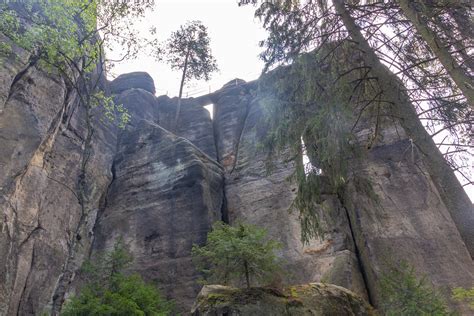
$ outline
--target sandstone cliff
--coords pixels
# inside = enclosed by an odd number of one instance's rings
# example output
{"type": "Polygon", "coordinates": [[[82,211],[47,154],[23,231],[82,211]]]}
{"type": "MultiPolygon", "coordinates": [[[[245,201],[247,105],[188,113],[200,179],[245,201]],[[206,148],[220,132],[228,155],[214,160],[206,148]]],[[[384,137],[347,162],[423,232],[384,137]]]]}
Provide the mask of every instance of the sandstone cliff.
{"type": "Polygon", "coordinates": [[[230,222],[246,221],[267,228],[271,237],[282,242],[284,246],[280,254],[285,260],[289,273],[284,282],[294,284],[324,281],[344,287],[377,304],[377,283],[383,271],[383,265],[405,259],[441,289],[457,286],[471,286],[474,282],[474,264],[446,203],[423,160],[404,159],[409,140],[401,125],[397,125],[399,133],[389,126],[382,132],[387,136],[362,159],[355,159],[350,165],[371,182],[378,199],[374,200],[355,182],[349,182],[343,196],[334,192],[325,192],[315,209],[324,210],[327,232],[324,238],[303,245],[300,240],[301,229],[297,213],[288,211],[297,187],[286,180],[295,168],[283,155],[276,158],[274,172],[267,174],[260,145],[269,131],[261,104],[256,97],[256,83],[233,81],[214,93],[199,98],[183,100],[179,127],[174,133],[169,130],[176,99],[154,96],[155,87],[151,78],[145,72],[122,75],[108,85],[118,102],[125,105],[132,116],[132,122],[123,130],[99,119],[99,113],[94,122],[93,150],[86,171],[88,182],[87,196],[93,211],[82,221],[78,193],[79,162],[83,153],[85,112],[60,78],[48,75],[27,62],[28,56],[1,64],[0,75],[0,208],[0,315],[37,315],[48,310],[61,293],[74,291],[74,271],[65,270],[79,267],[83,259],[110,248],[119,237],[123,239],[135,258],[131,269],[139,273],[148,281],[159,285],[167,296],[175,299],[181,311],[189,311],[200,288],[197,282],[199,276],[191,261],[190,252],[193,243],[203,243],[213,221],[222,220],[230,222]],[[211,103],[215,105],[213,121],[203,106],[211,103]]]}

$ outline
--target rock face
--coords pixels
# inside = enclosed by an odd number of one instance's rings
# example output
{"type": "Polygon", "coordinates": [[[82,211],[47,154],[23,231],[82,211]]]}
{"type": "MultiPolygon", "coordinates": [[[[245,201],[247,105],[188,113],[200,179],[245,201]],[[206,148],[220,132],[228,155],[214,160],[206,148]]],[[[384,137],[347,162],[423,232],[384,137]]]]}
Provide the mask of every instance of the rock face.
{"type": "Polygon", "coordinates": [[[364,316],[375,315],[371,307],[360,298],[352,292],[344,288],[337,286],[318,283],[312,283],[304,285],[293,286],[284,290],[284,292],[264,288],[238,289],[216,285],[204,286],[198,296],[191,312],[193,316],[203,316],[244,315],[249,316],[256,315],[294,316],[307,315],[334,315],[347,316],[352,315],[364,316]]]}
{"type": "Polygon", "coordinates": [[[266,122],[262,105],[253,98],[250,90],[254,84],[237,86],[225,86],[214,104],[216,115],[214,119],[219,160],[226,170],[226,183],[225,187],[226,203],[226,215],[230,223],[244,221],[266,228],[270,237],[281,242],[284,246],[281,255],[287,264],[286,270],[291,272],[284,278],[286,282],[291,284],[323,280],[343,286],[356,292],[363,297],[367,296],[355,253],[347,216],[336,197],[327,196],[323,206],[330,209],[335,220],[330,232],[321,240],[314,240],[305,246],[301,241],[301,230],[298,214],[289,212],[297,187],[289,182],[289,178],[295,170],[293,165],[284,163],[285,156],[273,162],[272,173],[268,174],[266,164],[267,154],[260,148],[271,129],[266,122]]]}
{"type": "Polygon", "coordinates": [[[131,270],[138,272],[148,281],[160,285],[168,297],[176,298],[178,305],[183,312],[187,311],[200,288],[197,282],[199,275],[195,270],[191,258],[191,249],[194,244],[203,244],[213,222],[221,219],[221,207],[223,200],[223,173],[221,167],[184,138],[175,136],[159,126],[145,123],[138,130],[122,133],[114,163],[114,179],[110,187],[105,208],[96,226],[94,252],[112,248],[119,237],[128,247],[134,258],[134,263],[131,270]]]}
{"type": "MultiPolygon", "coordinates": [[[[191,261],[190,251],[193,244],[203,244],[213,221],[221,220],[235,223],[242,221],[265,227],[272,238],[280,241],[284,246],[279,255],[285,259],[288,275],[283,277],[282,283],[297,284],[323,281],[344,287],[375,304],[379,304],[378,285],[384,265],[406,260],[441,289],[458,286],[471,286],[474,282],[474,265],[451,214],[426,158],[411,148],[412,144],[402,125],[382,125],[383,140],[374,145],[367,155],[350,161],[351,170],[361,175],[374,188],[372,193],[355,178],[350,178],[343,192],[324,191],[314,211],[320,214],[326,230],[324,238],[303,245],[300,240],[301,228],[297,212],[288,212],[296,193],[296,186],[287,180],[295,170],[285,153],[273,160],[273,173],[267,172],[262,144],[270,131],[266,121],[264,108],[257,98],[257,83],[234,80],[216,92],[199,98],[183,99],[178,126],[171,126],[174,119],[176,99],[153,96],[155,89],[151,77],[145,73],[125,74],[109,83],[108,88],[131,115],[131,123],[124,129],[102,120],[100,113],[95,113],[91,154],[85,172],[88,213],[83,215],[79,199],[80,168],[86,135],[85,110],[60,78],[52,77],[28,62],[28,56],[19,51],[20,58],[0,63],[0,210],[0,315],[34,315],[50,309],[52,304],[61,303],[62,294],[75,291],[74,275],[84,259],[110,249],[120,237],[135,257],[130,270],[139,273],[149,282],[157,284],[169,298],[175,299],[180,312],[188,312],[200,288],[197,282],[199,276],[191,261]],[[211,103],[215,105],[213,121],[203,106],[211,103]]],[[[276,313],[287,307],[296,316],[306,306],[317,315],[326,311],[327,306],[310,302],[315,297],[330,297],[340,303],[333,306],[335,315],[343,307],[354,315],[365,315],[369,312],[359,300],[353,305],[353,295],[337,287],[310,285],[294,288],[303,295],[300,300],[262,290],[246,306],[227,304],[234,314],[246,310],[255,314],[265,308],[276,313]]],[[[211,309],[199,304],[198,313],[225,313],[224,309],[211,309]]],[[[357,131],[361,142],[368,133],[362,128],[357,131]]],[[[211,291],[236,291],[206,288],[211,291]]]]}
{"type": "Polygon", "coordinates": [[[0,208],[2,213],[0,223],[0,315],[28,315],[39,314],[51,303],[66,262],[71,259],[72,240],[81,239],[82,246],[74,256],[79,261],[88,251],[89,238],[88,231],[92,230],[98,207],[111,178],[111,164],[115,148],[115,127],[99,122],[92,122],[96,129],[92,142],[91,156],[85,172],[88,180],[85,195],[94,207],[81,223],[81,208],[78,198],[78,180],[81,173],[80,163],[83,152],[83,143],[86,136],[85,111],[79,106],[75,94],[68,90],[61,79],[45,73],[32,64],[21,66],[7,62],[1,64],[0,72],[5,81],[10,82],[0,112],[0,208]]]}

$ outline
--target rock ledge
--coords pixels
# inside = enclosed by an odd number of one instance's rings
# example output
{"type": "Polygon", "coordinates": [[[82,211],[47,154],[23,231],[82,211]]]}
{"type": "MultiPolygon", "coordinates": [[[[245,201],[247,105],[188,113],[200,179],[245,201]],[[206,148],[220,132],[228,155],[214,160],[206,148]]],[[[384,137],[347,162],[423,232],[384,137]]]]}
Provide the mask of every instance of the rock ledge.
{"type": "Polygon", "coordinates": [[[376,315],[372,308],[354,293],[344,288],[335,285],[318,283],[311,283],[302,285],[292,286],[281,291],[268,288],[260,288],[240,289],[218,285],[208,285],[203,287],[196,300],[191,312],[193,316],[222,315],[297,315],[358,315],[362,316],[376,315]]]}

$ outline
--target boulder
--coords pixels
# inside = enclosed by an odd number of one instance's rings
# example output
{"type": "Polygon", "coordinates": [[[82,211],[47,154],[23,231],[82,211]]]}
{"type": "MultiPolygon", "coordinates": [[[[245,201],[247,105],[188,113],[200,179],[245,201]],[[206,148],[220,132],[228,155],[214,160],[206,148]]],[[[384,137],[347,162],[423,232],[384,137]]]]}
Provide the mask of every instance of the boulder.
{"type": "Polygon", "coordinates": [[[154,82],[152,78],[148,73],[144,72],[134,72],[120,75],[109,84],[110,89],[113,94],[118,94],[126,90],[136,88],[142,89],[147,91],[155,95],[155,87],[154,82]]]}
{"type": "Polygon", "coordinates": [[[268,315],[277,316],[281,315],[290,316],[300,316],[304,315],[319,316],[333,315],[342,316],[349,315],[366,316],[375,315],[373,309],[362,299],[352,292],[344,288],[329,284],[311,283],[303,285],[292,286],[281,291],[268,288],[258,288],[240,289],[217,285],[204,286],[197,298],[191,312],[192,316],[217,316],[230,315],[253,316],[268,315]]]}

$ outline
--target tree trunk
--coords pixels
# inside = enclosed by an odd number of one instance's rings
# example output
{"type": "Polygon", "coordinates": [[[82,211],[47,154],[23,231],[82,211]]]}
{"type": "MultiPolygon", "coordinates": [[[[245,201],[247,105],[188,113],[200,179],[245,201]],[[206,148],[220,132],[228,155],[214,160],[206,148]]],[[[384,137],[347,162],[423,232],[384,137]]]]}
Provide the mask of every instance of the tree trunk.
{"type": "Polygon", "coordinates": [[[343,0],[333,0],[337,14],[341,16],[343,22],[350,35],[364,53],[362,54],[365,64],[370,67],[374,74],[376,75],[386,97],[393,105],[394,115],[400,118],[401,123],[420,151],[424,155],[427,166],[430,171],[430,175],[438,190],[441,197],[449,210],[451,216],[472,257],[474,257],[474,215],[472,203],[451,169],[429,135],[426,131],[421,123],[413,106],[408,96],[405,92],[405,88],[397,76],[390,72],[380,61],[375,52],[363,36],[359,28],[345,7],[343,0]]]}
{"type": "Polygon", "coordinates": [[[245,275],[247,288],[250,288],[250,281],[249,274],[248,263],[245,259],[244,263],[245,275]]]}
{"type": "Polygon", "coordinates": [[[178,122],[180,113],[182,94],[185,81],[188,64],[188,61],[190,53],[190,49],[188,47],[188,50],[186,54],[184,67],[181,80],[179,93],[174,122],[172,129],[174,131],[176,131],[178,126],[178,122]]]}
{"type": "Polygon", "coordinates": [[[474,109],[474,84],[472,79],[460,66],[450,53],[446,46],[441,42],[436,34],[430,29],[426,20],[423,16],[423,12],[418,12],[414,6],[417,2],[410,0],[398,0],[399,5],[405,15],[411,22],[427,44],[446,70],[451,78],[456,84],[466,98],[470,106],[474,109]]]}

